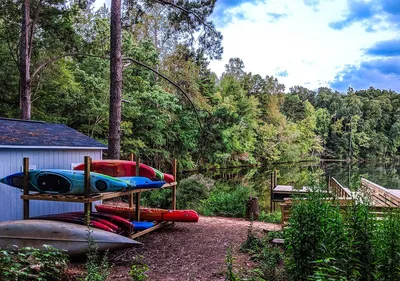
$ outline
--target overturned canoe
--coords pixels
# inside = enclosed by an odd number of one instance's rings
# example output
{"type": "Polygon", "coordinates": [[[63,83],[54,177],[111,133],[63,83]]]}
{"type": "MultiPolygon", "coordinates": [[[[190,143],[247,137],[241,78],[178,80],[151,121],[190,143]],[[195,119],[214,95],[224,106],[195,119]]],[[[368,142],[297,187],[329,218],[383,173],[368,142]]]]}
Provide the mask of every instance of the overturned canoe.
{"type": "MultiPolygon", "coordinates": [[[[33,170],[29,171],[29,191],[38,191],[42,193],[65,194],[84,194],[84,171],[78,171],[55,169],[44,169],[42,170],[33,170]]],[[[129,186],[127,182],[106,175],[90,172],[90,184],[91,192],[98,193],[112,191],[117,191],[125,189],[129,186]]],[[[0,182],[19,188],[23,188],[23,173],[16,173],[0,179],[0,182]]]]}
{"type": "MultiPolygon", "coordinates": [[[[88,243],[88,228],[85,226],[62,222],[46,220],[20,220],[16,221],[0,222],[0,248],[5,249],[12,245],[14,245],[20,248],[25,247],[31,247],[40,249],[44,249],[43,245],[50,245],[55,248],[67,251],[69,255],[85,254],[88,243]]],[[[130,247],[140,246],[143,244],[133,240],[113,233],[98,229],[91,229],[91,236],[96,244],[99,251],[124,249],[130,247]]]]}
{"type": "MultiPolygon", "coordinates": [[[[168,210],[162,209],[144,208],[140,208],[140,220],[157,221],[164,221],[187,222],[198,222],[199,216],[196,211],[192,210],[168,210]]],[[[106,213],[116,215],[124,218],[131,219],[135,217],[135,208],[113,206],[109,205],[95,205],[96,210],[100,213],[106,213]]]]}

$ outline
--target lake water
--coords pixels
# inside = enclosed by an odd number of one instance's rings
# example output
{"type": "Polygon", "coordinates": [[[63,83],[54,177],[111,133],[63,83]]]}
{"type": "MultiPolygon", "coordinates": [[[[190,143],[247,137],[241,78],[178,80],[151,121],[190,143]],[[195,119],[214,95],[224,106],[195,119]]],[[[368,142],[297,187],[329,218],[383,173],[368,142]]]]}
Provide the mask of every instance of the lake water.
{"type": "Polygon", "coordinates": [[[247,186],[253,190],[254,196],[259,196],[260,207],[264,209],[268,209],[270,204],[270,185],[271,173],[275,168],[277,171],[277,183],[281,185],[292,185],[296,187],[309,186],[326,186],[328,176],[335,178],[344,186],[354,190],[359,186],[361,177],[365,178],[382,186],[393,189],[400,189],[400,162],[382,163],[374,163],[368,162],[358,163],[336,162],[318,162],[316,163],[305,163],[291,164],[273,165],[261,168],[243,169],[223,169],[211,172],[207,172],[203,174],[217,181],[221,181],[232,186],[233,188],[239,184],[247,186]]]}

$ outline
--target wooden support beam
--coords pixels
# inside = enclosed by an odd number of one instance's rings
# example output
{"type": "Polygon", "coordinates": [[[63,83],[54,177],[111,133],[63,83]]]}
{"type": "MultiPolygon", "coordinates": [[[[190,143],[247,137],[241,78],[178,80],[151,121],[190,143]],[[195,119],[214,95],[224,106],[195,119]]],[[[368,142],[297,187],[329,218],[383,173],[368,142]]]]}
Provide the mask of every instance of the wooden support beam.
{"type": "Polygon", "coordinates": [[[134,161],[134,153],[130,153],[130,161],[134,161]]]}
{"type": "MultiPolygon", "coordinates": [[[[29,158],[25,157],[24,159],[23,157],[23,194],[25,195],[29,195],[29,158]]],[[[25,219],[29,219],[30,215],[30,212],[29,199],[23,199],[23,218],[25,219]]]]}
{"type": "MultiPolygon", "coordinates": [[[[90,185],[90,174],[91,160],[90,156],[85,156],[84,159],[84,198],[86,199],[90,198],[90,192],[91,194],[90,185]]],[[[92,203],[88,202],[84,202],[84,211],[86,220],[85,221],[85,225],[87,225],[91,222],[89,222],[90,214],[92,207],[92,203]]]]}
{"type": "Polygon", "coordinates": [[[274,183],[274,172],[271,172],[270,183],[270,212],[272,212],[273,208],[273,199],[274,185],[273,187],[274,183]]]}
{"type": "MultiPolygon", "coordinates": [[[[135,219],[136,221],[140,221],[140,204],[141,194],[139,191],[137,194],[136,192],[135,203],[135,219]]],[[[136,176],[139,176],[140,174],[140,158],[138,157],[136,157],[136,176]]]]}
{"type": "MultiPolygon", "coordinates": [[[[172,209],[175,210],[176,210],[176,199],[177,185],[174,185],[172,188],[172,209]]],[[[173,166],[172,164],[173,170],[173,176],[176,183],[177,181],[177,159],[174,159],[173,162],[173,166]]]]}
{"type": "MultiPolygon", "coordinates": [[[[128,200],[130,209],[131,208],[133,208],[134,202],[134,194],[132,193],[128,195],[128,200]]],[[[130,153],[130,161],[132,161],[133,163],[134,159],[134,153],[130,153]]]]}

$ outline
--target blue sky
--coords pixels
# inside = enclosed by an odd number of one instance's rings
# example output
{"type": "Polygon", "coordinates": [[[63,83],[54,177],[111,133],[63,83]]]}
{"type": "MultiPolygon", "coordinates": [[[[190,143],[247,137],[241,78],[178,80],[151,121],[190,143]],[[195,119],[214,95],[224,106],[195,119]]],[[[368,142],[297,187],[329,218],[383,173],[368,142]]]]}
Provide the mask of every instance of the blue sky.
{"type": "MultiPolygon", "coordinates": [[[[218,30],[222,32],[224,51],[222,60],[210,62],[210,68],[219,75],[224,71],[224,67],[231,58],[238,57],[242,59],[245,65],[245,71],[263,76],[272,75],[285,85],[287,90],[292,86],[299,85],[312,89],[328,86],[341,92],[346,92],[347,88],[365,89],[371,86],[383,89],[391,89],[400,93],[400,0],[218,0],[212,18],[218,30]]],[[[104,3],[104,0],[97,0],[96,4],[104,3]]]]}
{"type": "Polygon", "coordinates": [[[255,74],[276,76],[288,88],[294,85],[299,85],[314,89],[323,86],[331,87],[343,93],[350,86],[357,90],[371,87],[390,89],[400,92],[400,22],[400,0],[253,0],[218,0],[213,18],[217,27],[224,36],[224,53],[222,61],[214,61],[209,65],[217,74],[221,74],[230,57],[240,57],[244,62],[246,71],[255,74]]]}

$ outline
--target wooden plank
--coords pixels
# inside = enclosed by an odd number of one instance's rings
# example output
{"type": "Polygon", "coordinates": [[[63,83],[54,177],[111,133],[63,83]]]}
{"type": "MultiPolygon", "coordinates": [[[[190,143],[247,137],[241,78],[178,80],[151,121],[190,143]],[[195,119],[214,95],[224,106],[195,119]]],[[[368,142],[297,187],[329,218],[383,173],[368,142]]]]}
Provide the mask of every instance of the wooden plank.
{"type": "MultiPolygon", "coordinates": [[[[172,209],[175,210],[176,210],[176,195],[177,189],[176,191],[177,186],[175,184],[172,188],[172,209]]],[[[176,183],[177,181],[177,159],[174,159],[173,162],[173,176],[176,183]]]]}
{"type": "MultiPolygon", "coordinates": [[[[29,158],[25,157],[24,159],[23,157],[23,192],[24,196],[29,195],[29,158]]],[[[29,219],[30,216],[29,199],[25,198],[24,200],[23,198],[23,218],[25,219],[29,219]]]]}
{"type": "Polygon", "coordinates": [[[173,223],[171,222],[164,221],[159,223],[158,223],[154,226],[148,229],[141,231],[130,236],[131,239],[135,239],[148,233],[160,228],[164,226],[173,223]]]}
{"type": "Polygon", "coordinates": [[[84,205],[85,223],[85,225],[89,225],[90,221],[85,218],[90,218],[90,213],[92,208],[92,204],[87,200],[90,198],[91,191],[90,186],[90,177],[91,163],[91,159],[89,156],[85,156],[84,159],[84,197],[85,201],[84,205]]]}

